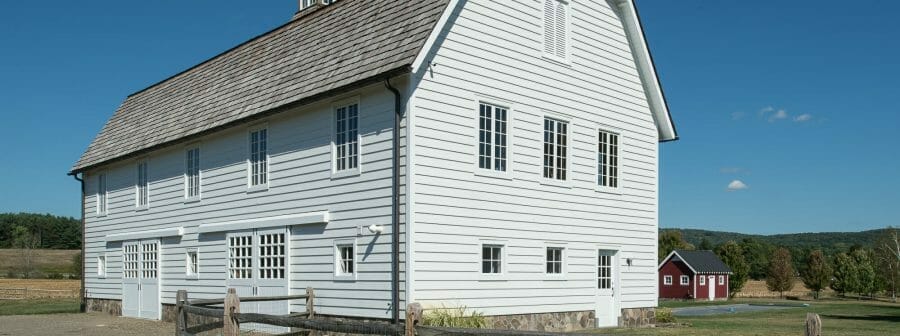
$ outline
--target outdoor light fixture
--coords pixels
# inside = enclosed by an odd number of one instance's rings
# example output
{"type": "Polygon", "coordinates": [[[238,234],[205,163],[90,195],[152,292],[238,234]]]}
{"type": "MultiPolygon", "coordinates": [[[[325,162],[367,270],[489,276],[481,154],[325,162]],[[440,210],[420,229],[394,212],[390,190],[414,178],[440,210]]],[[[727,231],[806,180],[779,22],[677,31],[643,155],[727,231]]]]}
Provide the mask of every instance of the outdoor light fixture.
{"type": "Polygon", "coordinates": [[[368,225],[368,230],[372,233],[376,234],[380,234],[384,232],[384,227],[380,225],[374,224],[369,226],[368,225]]]}
{"type": "Polygon", "coordinates": [[[633,263],[633,259],[631,258],[627,258],[626,261],[627,266],[631,267],[633,263]]]}

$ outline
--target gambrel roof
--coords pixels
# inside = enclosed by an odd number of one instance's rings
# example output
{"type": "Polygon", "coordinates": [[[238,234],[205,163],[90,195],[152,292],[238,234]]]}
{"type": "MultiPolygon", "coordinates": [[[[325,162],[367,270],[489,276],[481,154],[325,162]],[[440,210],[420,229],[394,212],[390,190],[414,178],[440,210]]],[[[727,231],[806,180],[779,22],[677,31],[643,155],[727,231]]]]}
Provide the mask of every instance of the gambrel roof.
{"type": "Polygon", "coordinates": [[[307,101],[353,86],[383,80],[388,76],[406,73],[423,47],[447,5],[448,0],[391,1],[386,0],[353,1],[345,0],[326,6],[311,8],[286,24],[240,45],[198,65],[128,97],[102,129],[72,169],[76,173],[109,161],[134,155],[196,135],[200,135],[245,121],[280,108],[307,101]]]}
{"type": "Polygon", "coordinates": [[[696,274],[731,274],[732,271],[714,252],[707,250],[694,251],[690,250],[673,250],[663,261],[658,267],[660,268],[671,260],[679,260],[683,262],[696,274]]]}

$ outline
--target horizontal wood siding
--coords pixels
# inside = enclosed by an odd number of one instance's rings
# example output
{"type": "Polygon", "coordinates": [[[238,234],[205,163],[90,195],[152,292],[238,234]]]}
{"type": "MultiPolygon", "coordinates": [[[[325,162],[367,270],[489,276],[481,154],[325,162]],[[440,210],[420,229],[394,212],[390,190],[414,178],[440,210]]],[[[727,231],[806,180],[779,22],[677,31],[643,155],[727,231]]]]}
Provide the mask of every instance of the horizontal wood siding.
{"type": "Polygon", "coordinates": [[[526,0],[507,1],[467,0],[450,29],[438,39],[440,47],[426,62],[431,65],[414,93],[413,182],[413,300],[430,305],[466,306],[489,315],[595,310],[597,248],[618,248],[621,274],[615,291],[620,294],[620,308],[656,307],[657,298],[657,133],[622,23],[606,1],[571,1],[570,59],[566,64],[543,56],[542,1],[526,0]],[[479,101],[510,107],[510,171],[505,178],[486,177],[476,171],[477,136],[476,109],[479,101]],[[570,121],[569,180],[562,187],[542,179],[543,116],[561,116],[570,121]],[[621,194],[596,191],[597,127],[621,131],[621,194]],[[506,244],[506,273],[498,278],[481,275],[481,244],[486,241],[506,244]],[[565,247],[565,275],[545,275],[545,249],[549,246],[565,247]]]}
{"type": "MultiPolygon", "coordinates": [[[[121,243],[106,243],[103,238],[109,234],[141,231],[184,226],[184,237],[162,238],[161,273],[162,302],[172,304],[178,289],[187,289],[193,298],[220,298],[224,296],[227,262],[225,233],[198,234],[198,225],[328,210],[331,216],[330,224],[298,225],[292,227],[290,242],[290,286],[292,294],[301,293],[309,286],[316,289],[316,310],[324,314],[347,315],[374,318],[389,318],[391,298],[391,166],[394,96],[380,84],[343,96],[360,98],[361,176],[331,179],[332,103],[340,98],[297,109],[267,120],[270,161],[270,181],[268,191],[247,193],[247,181],[248,125],[218,133],[201,140],[202,201],[185,204],[184,197],[185,146],[177,146],[153,153],[147,157],[150,180],[150,204],[147,210],[138,211],[135,206],[136,161],[123,163],[88,173],[86,185],[87,251],[86,288],[90,298],[121,299],[121,243]],[[356,239],[358,252],[358,281],[335,281],[333,246],[335,239],[356,239]],[[96,213],[97,176],[101,171],[107,175],[109,194],[109,216],[99,217],[96,213]],[[185,253],[188,248],[199,248],[200,275],[196,280],[185,277],[185,253]],[[96,275],[96,259],[102,252],[107,255],[108,274],[104,279],[96,275]],[[358,228],[373,224],[385,225],[384,234],[374,235],[365,230],[357,237],[358,228]]],[[[304,302],[292,302],[292,311],[305,311],[304,302]]],[[[401,226],[401,252],[405,250],[405,232],[401,226]]],[[[395,80],[393,84],[405,89],[406,80],[395,80]]]]}

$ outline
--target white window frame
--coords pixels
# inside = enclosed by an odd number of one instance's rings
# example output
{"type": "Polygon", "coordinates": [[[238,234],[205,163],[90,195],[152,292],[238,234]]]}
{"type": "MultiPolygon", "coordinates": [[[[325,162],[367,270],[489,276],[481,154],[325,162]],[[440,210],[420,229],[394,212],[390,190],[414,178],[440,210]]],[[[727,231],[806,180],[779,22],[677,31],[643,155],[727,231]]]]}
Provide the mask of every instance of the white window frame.
{"type": "Polygon", "coordinates": [[[512,133],[514,129],[514,109],[513,104],[502,100],[485,97],[479,97],[475,99],[474,108],[474,162],[473,167],[475,175],[489,177],[493,177],[512,180],[513,162],[513,150],[514,146],[513,141],[514,137],[512,133]],[[481,131],[481,105],[486,105],[496,108],[501,108],[506,110],[506,130],[505,139],[506,145],[505,170],[501,171],[495,169],[495,158],[493,154],[496,149],[496,144],[494,144],[496,120],[492,112],[491,124],[492,122],[491,135],[492,139],[491,146],[491,155],[489,159],[491,162],[491,169],[482,168],[480,164],[481,152],[480,153],[481,143],[480,139],[481,131]]]}
{"type": "Polygon", "coordinates": [[[552,277],[560,277],[565,276],[566,272],[566,263],[567,251],[566,247],[558,245],[546,245],[544,251],[545,249],[545,265],[544,270],[546,275],[552,277]],[[552,261],[549,259],[551,250],[560,250],[560,261],[552,261]],[[551,262],[555,263],[559,263],[559,272],[555,273],[550,273],[547,269],[551,262]]]}
{"type": "Polygon", "coordinates": [[[253,192],[266,191],[270,187],[271,177],[271,154],[270,156],[271,148],[270,144],[271,140],[271,133],[267,123],[262,123],[249,128],[246,134],[247,154],[246,160],[247,176],[247,184],[248,192],[253,192]],[[253,155],[252,140],[252,134],[264,130],[266,134],[265,169],[265,182],[254,185],[253,182],[253,167],[254,163],[252,160],[253,155]]]}
{"type": "Polygon", "coordinates": [[[687,275],[681,275],[680,278],[680,282],[679,282],[681,286],[686,286],[690,285],[690,277],[687,275]]]}
{"type": "MultiPolygon", "coordinates": [[[[595,182],[595,190],[599,192],[618,194],[622,193],[623,176],[622,172],[623,162],[623,141],[624,137],[622,131],[618,129],[606,126],[601,126],[595,129],[594,149],[595,155],[594,162],[595,182]],[[601,132],[613,135],[617,137],[616,148],[616,163],[615,167],[616,173],[616,186],[614,187],[601,185],[599,180],[600,176],[599,147],[601,138],[600,137],[601,132]]],[[[609,149],[607,149],[607,161],[609,157],[609,149]]]]}
{"type": "Polygon", "coordinates": [[[185,147],[183,159],[184,159],[184,199],[185,203],[197,202],[202,199],[202,182],[203,178],[202,161],[202,150],[200,144],[195,144],[185,147]],[[197,173],[196,178],[196,183],[197,195],[191,195],[190,184],[192,178],[190,169],[193,164],[188,162],[188,156],[191,151],[196,151],[196,169],[197,173]]]}
{"type": "Polygon", "coordinates": [[[724,285],[725,283],[725,276],[723,275],[719,275],[718,278],[718,285],[724,285]]]}
{"type": "Polygon", "coordinates": [[[505,280],[508,273],[508,243],[504,241],[485,240],[480,242],[477,256],[478,264],[478,271],[482,278],[482,280],[505,280]],[[484,273],[483,263],[486,261],[483,257],[484,249],[489,247],[494,248],[500,248],[500,273],[484,273]]]}
{"type": "Polygon", "coordinates": [[[673,283],[673,276],[671,275],[664,275],[664,277],[663,282],[665,286],[671,286],[673,283]]]}
{"type": "Polygon", "coordinates": [[[359,176],[362,172],[362,151],[363,147],[361,127],[362,115],[362,105],[360,102],[360,98],[355,96],[350,98],[336,101],[331,104],[331,169],[332,179],[336,179],[348,177],[359,176]],[[351,105],[357,105],[357,132],[356,136],[357,148],[356,159],[357,157],[357,166],[353,168],[347,168],[342,170],[338,170],[337,126],[337,108],[353,106],[351,105]]]}
{"type": "MultiPolygon", "coordinates": [[[[565,37],[564,46],[565,50],[562,58],[555,52],[550,54],[547,50],[547,25],[546,14],[547,10],[546,3],[548,0],[539,0],[541,27],[541,32],[540,49],[543,56],[546,59],[560,63],[563,65],[570,66],[571,55],[572,15],[572,0],[549,0],[558,3],[564,4],[566,8],[565,23],[565,37]]],[[[554,14],[554,25],[556,22],[556,17],[554,14]]],[[[554,43],[556,43],[557,38],[553,38],[554,43]]]]}
{"type": "Polygon", "coordinates": [[[346,239],[344,240],[335,240],[333,245],[334,263],[334,281],[354,281],[358,279],[360,262],[358,246],[355,239],[346,239]],[[351,273],[346,273],[342,271],[343,256],[341,248],[350,246],[353,250],[352,258],[353,265],[353,269],[351,273]]]}
{"type": "Polygon", "coordinates": [[[150,189],[149,166],[149,160],[143,159],[144,160],[139,160],[135,166],[136,170],[135,183],[135,206],[137,211],[145,210],[149,209],[150,199],[150,189]],[[142,187],[144,192],[142,195],[142,187]]]}
{"type": "MultiPolygon", "coordinates": [[[[540,137],[539,144],[540,148],[539,165],[539,172],[540,180],[542,184],[572,188],[572,152],[573,118],[565,115],[550,113],[544,113],[540,123],[540,137]],[[559,179],[556,177],[551,178],[544,175],[544,149],[545,141],[544,139],[545,125],[547,118],[558,123],[562,122],[566,124],[566,143],[565,147],[566,151],[564,158],[566,162],[565,179],[559,179]]],[[[556,129],[553,134],[557,134],[556,129]]],[[[555,139],[553,144],[556,146],[555,139]]],[[[556,153],[555,148],[553,153],[556,153]]],[[[555,164],[553,169],[556,169],[555,164]]]]}
{"type": "Polygon", "coordinates": [[[195,280],[199,279],[200,269],[200,256],[198,248],[188,248],[185,253],[185,275],[187,279],[195,280]],[[196,260],[192,260],[191,257],[192,253],[196,258],[196,260]],[[191,269],[192,264],[195,264],[194,270],[191,269]]]}
{"type": "Polygon", "coordinates": [[[102,172],[97,175],[97,182],[96,205],[96,212],[99,217],[103,217],[109,215],[109,193],[108,178],[106,173],[102,172]]]}
{"type": "Polygon", "coordinates": [[[104,253],[97,257],[97,276],[100,278],[106,278],[108,272],[107,255],[104,253]]]}
{"type": "MultiPolygon", "coordinates": [[[[303,0],[299,2],[300,6],[300,10],[301,10],[314,6],[318,3],[322,1],[320,0],[303,0]]],[[[323,0],[326,1],[328,0],[323,0]]]]}
{"type": "Polygon", "coordinates": [[[701,286],[705,286],[706,284],[706,277],[704,276],[700,276],[699,279],[699,285],[701,286]]]}

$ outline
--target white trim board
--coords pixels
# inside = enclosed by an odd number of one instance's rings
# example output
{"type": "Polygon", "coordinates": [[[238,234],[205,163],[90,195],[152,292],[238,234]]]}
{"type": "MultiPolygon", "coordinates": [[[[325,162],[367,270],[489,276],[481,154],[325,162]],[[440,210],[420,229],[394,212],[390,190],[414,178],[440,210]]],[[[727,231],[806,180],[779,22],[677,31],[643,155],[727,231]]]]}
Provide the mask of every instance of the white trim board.
{"type": "Polygon", "coordinates": [[[125,233],[110,234],[105,236],[105,241],[110,242],[156,238],[166,237],[183,236],[184,232],[184,227],[172,227],[174,228],[159,229],[125,233]]]}
{"type": "Polygon", "coordinates": [[[327,223],[329,222],[330,216],[326,210],[322,212],[316,212],[277,216],[250,219],[200,225],[198,228],[198,233],[208,233],[232,231],[273,227],[327,223]]]}

